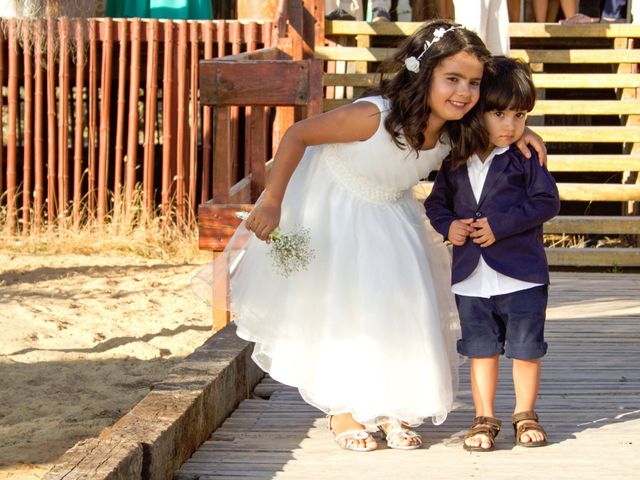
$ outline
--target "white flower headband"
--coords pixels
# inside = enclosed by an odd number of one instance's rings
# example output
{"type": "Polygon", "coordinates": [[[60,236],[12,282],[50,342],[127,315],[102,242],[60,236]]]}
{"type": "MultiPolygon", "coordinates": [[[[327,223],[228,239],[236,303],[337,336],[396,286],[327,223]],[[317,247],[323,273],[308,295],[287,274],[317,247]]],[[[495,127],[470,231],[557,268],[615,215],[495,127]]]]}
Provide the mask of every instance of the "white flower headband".
{"type": "Polygon", "coordinates": [[[404,62],[406,69],[414,73],[418,73],[420,68],[420,60],[431,46],[440,40],[446,33],[456,29],[462,29],[466,27],[462,26],[453,26],[447,29],[441,27],[435,30],[431,41],[427,40],[424,43],[423,51],[421,53],[417,58],[414,56],[407,57],[404,62]]]}

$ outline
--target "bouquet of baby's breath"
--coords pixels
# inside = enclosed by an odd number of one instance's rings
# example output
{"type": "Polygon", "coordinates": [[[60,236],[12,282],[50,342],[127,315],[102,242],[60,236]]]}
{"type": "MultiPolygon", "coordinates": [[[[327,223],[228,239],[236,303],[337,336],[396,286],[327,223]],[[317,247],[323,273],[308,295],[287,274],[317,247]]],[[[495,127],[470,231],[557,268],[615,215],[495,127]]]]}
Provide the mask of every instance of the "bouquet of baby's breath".
{"type": "MultiPolygon", "coordinates": [[[[278,226],[269,234],[270,244],[270,249],[269,254],[272,258],[275,271],[283,277],[288,277],[292,274],[306,269],[315,256],[315,252],[310,245],[310,234],[308,229],[301,229],[295,232],[283,234],[278,226]]],[[[236,217],[246,220],[249,214],[246,212],[237,212],[236,217]]]]}

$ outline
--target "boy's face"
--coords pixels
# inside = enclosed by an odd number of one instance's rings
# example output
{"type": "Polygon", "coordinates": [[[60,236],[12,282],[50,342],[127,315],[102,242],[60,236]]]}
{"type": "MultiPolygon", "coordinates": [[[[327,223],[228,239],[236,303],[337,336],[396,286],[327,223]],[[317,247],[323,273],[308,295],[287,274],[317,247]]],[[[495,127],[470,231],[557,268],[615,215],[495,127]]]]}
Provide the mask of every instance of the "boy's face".
{"type": "Polygon", "coordinates": [[[495,147],[505,147],[510,145],[520,138],[524,132],[527,112],[522,110],[516,110],[508,109],[506,110],[494,110],[488,111],[483,114],[484,125],[489,135],[489,142],[495,147]]]}

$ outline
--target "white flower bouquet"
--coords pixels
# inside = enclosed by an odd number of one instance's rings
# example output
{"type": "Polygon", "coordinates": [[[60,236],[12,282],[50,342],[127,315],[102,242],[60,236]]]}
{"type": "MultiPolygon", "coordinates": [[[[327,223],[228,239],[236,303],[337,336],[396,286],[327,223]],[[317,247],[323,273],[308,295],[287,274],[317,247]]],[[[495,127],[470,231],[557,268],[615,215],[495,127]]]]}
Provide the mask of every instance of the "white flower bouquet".
{"type": "MultiPolygon", "coordinates": [[[[315,252],[310,245],[310,233],[308,229],[301,229],[295,232],[283,234],[278,226],[269,234],[270,244],[270,249],[269,254],[273,261],[274,270],[283,277],[288,277],[295,273],[306,269],[315,256],[315,252]]],[[[249,216],[249,212],[236,212],[237,217],[244,220],[249,216]]]]}

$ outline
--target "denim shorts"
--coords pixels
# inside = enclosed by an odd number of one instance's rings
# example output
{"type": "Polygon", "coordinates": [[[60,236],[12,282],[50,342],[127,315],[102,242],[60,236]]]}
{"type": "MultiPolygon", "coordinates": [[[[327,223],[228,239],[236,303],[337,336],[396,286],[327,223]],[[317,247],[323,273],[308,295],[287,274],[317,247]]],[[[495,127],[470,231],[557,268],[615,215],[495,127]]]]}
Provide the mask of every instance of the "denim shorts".
{"type": "Polygon", "coordinates": [[[457,349],[460,354],[471,358],[484,357],[492,357],[506,353],[506,357],[524,360],[531,360],[545,356],[548,344],[544,341],[544,327],[548,295],[547,284],[528,289],[488,298],[455,295],[461,323],[462,337],[457,344],[457,349]]]}

